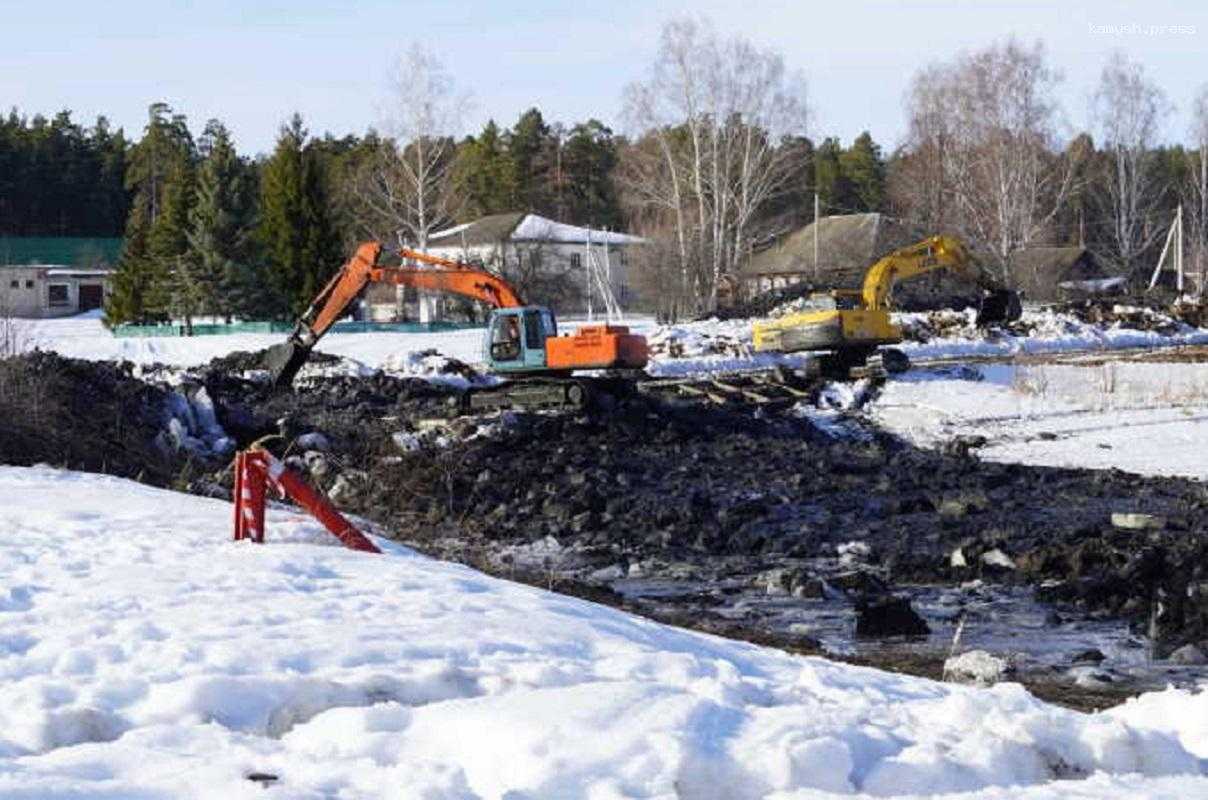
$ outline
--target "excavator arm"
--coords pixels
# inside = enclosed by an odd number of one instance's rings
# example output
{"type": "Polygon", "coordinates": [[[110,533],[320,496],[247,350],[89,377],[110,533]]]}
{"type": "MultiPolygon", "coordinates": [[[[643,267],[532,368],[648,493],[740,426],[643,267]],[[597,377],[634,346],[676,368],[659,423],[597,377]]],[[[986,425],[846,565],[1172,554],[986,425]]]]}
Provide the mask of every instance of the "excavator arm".
{"type": "Polygon", "coordinates": [[[301,317],[286,342],[269,349],[266,359],[273,385],[279,389],[290,385],[317,342],[347,311],[350,305],[370,283],[390,283],[432,291],[456,294],[486,303],[498,309],[525,305],[517,292],[504,280],[488,272],[406,248],[397,251],[404,258],[431,265],[439,269],[419,269],[403,267],[379,267],[377,261],[383,248],[379,242],[368,242],[360,245],[344,267],[332,277],[301,317]]]}
{"type": "Polygon", "coordinates": [[[875,263],[866,274],[861,293],[862,307],[868,310],[883,310],[888,308],[889,297],[895,282],[939,270],[948,270],[968,277],[987,293],[979,311],[978,324],[1016,319],[1020,314],[1019,297],[990,276],[982,269],[961,241],[953,237],[938,235],[892,252],[875,263]]]}

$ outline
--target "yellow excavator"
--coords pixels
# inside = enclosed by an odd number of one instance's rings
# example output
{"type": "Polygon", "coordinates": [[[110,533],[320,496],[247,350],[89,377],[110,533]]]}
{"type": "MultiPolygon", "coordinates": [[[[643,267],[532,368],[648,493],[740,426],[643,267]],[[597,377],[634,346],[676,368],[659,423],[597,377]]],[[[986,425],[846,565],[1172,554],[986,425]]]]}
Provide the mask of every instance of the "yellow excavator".
{"type": "Polygon", "coordinates": [[[950,270],[972,279],[984,291],[977,317],[978,326],[1018,319],[1022,311],[1019,295],[1007,289],[983,271],[961,241],[953,237],[940,235],[894,251],[877,261],[866,273],[861,290],[838,290],[810,295],[803,310],[772,320],[754,323],[753,341],[756,351],[792,352],[813,351],[825,353],[822,372],[844,378],[856,370],[899,372],[909,368],[909,359],[899,350],[885,347],[902,341],[901,331],[890,319],[890,299],[895,280],[906,279],[939,270],[950,270]]]}

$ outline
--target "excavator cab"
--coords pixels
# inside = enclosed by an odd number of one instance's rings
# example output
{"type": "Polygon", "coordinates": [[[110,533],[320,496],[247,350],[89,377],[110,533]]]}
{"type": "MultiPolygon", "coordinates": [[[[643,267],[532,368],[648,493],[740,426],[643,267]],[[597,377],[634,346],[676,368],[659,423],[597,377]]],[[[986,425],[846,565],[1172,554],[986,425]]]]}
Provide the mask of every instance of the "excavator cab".
{"type": "Polygon", "coordinates": [[[491,315],[484,344],[484,360],[494,372],[507,373],[539,372],[547,369],[546,339],[557,336],[556,318],[549,309],[537,305],[495,309],[491,315]]]}

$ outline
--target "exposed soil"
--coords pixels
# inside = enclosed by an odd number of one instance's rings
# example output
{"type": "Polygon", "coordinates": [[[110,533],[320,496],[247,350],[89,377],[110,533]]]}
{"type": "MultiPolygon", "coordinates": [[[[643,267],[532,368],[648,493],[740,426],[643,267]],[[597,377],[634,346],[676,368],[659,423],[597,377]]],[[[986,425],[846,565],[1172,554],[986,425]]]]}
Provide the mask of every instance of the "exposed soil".
{"type": "Polygon", "coordinates": [[[563,578],[608,586],[623,578],[670,577],[709,585],[766,583],[771,570],[787,570],[772,591],[801,594],[846,581],[853,603],[891,592],[895,584],[981,580],[1043,584],[1044,597],[1086,613],[1122,616],[1158,639],[1165,650],[1208,635],[1208,487],[1188,480],[982,462],[957,445],[950,453],[921,450],[879,433],[868,441],[834,440],[798,417],[632,397],[594,414],[506,414],[489,419],[457,419],[426,433],[422,424],[449,409],[448,393],[424,381],[386,377],[313,380],[288,395],[272,395],[261,386],[212,370],[205,381],[226,429],[245,442],[271,432],[282,433],[279,450],[349,508],[444,556],[479,559],[502,569],[547,569],[563,578]],[[1161,530],[1122,530],[1112,526],[1113,512],[1139,512],[1164,518],[1161,530]],[[298,434],[321,431],[330,442],[330,453],[302,452],[292,445],[298,434]]]}
{"type": "Polygon", "coordinates": [[[0,359],[0,463],[18,465],[45,463],[65,468],[118,475],[167,486],[185,467],[190,457],[164,448],[161,436],[168,417],[168,392],[135,377],[131,363],[98,363],[65,358],[53,353],[37,351],[24,356],[0,359]]]}
{"type": "MultiPolygon", "coordinates": [[[[717,407],[634,394],[590,413],[512,413],[452,419],[453,391],[417,378],[306,378],[288,393],[272,393],[264,382],[237,376],[259,369],[259,354],[234,354],[186,375],[178,392],[208,394],[222,428],[242,446],[261,440],[346,509],[375,521],[399,538],[435,555],[471,563],[488,571],[635,610],[666,621],[802,652],[819,652],[817,633],[791,621],[843,609],[858,631],[877,636],[926,637],[928,625],[916,612],[920,585],[958,587],[977,580],[1000,587],[1033,587],[1058,619],[1123,619],[1156,642],[1159,654],[1208,637],[1208,487],[1190,480],[981,462],[974,443],[957,443],[946,452],[922,450],[871,429],[863,439],[834,439],[803,417],[746,406],[717,407]],[[1162,518],[1157,528],[1114,528],[1111,515],[1124,511],[1162,518]]],[[[182,480],[182,466],[197,459],[162,447],[167,390],[141,381],[128,365],[78,362],[41,353],[0,363],[0,462],[20,464],[44,462],[213,492],[230,481],[223,459],[202,462],[207,474],[182,480]]],[[[928,665],[909,671],[934,672],[935,652],[877,655],[878,666],[928,665]]],[[[1119,689],[1073,690],[1063,683],[1068,702],[1096,705],[1119,689]]]]}

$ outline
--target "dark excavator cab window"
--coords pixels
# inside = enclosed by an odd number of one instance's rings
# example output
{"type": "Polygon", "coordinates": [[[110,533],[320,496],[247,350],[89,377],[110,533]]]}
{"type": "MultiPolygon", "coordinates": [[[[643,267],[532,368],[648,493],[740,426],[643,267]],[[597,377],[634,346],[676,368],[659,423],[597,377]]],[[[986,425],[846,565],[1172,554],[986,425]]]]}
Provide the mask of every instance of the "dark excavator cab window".
{"type": "Polygon", "coordinates": [[[545,336],[542,327],[541,313],[538,310],[524,312],[524,324],[526,345],[527,349],[538,350],[543,348],[545,336]]]}
{"type": "Polygon", "coordinates": [[[504,361],[517,359],[521,356],[520,337],[520,320],[515,314],[501,315],[495,319],[492,332],[491,354],[493,358],[504,361]]]}

